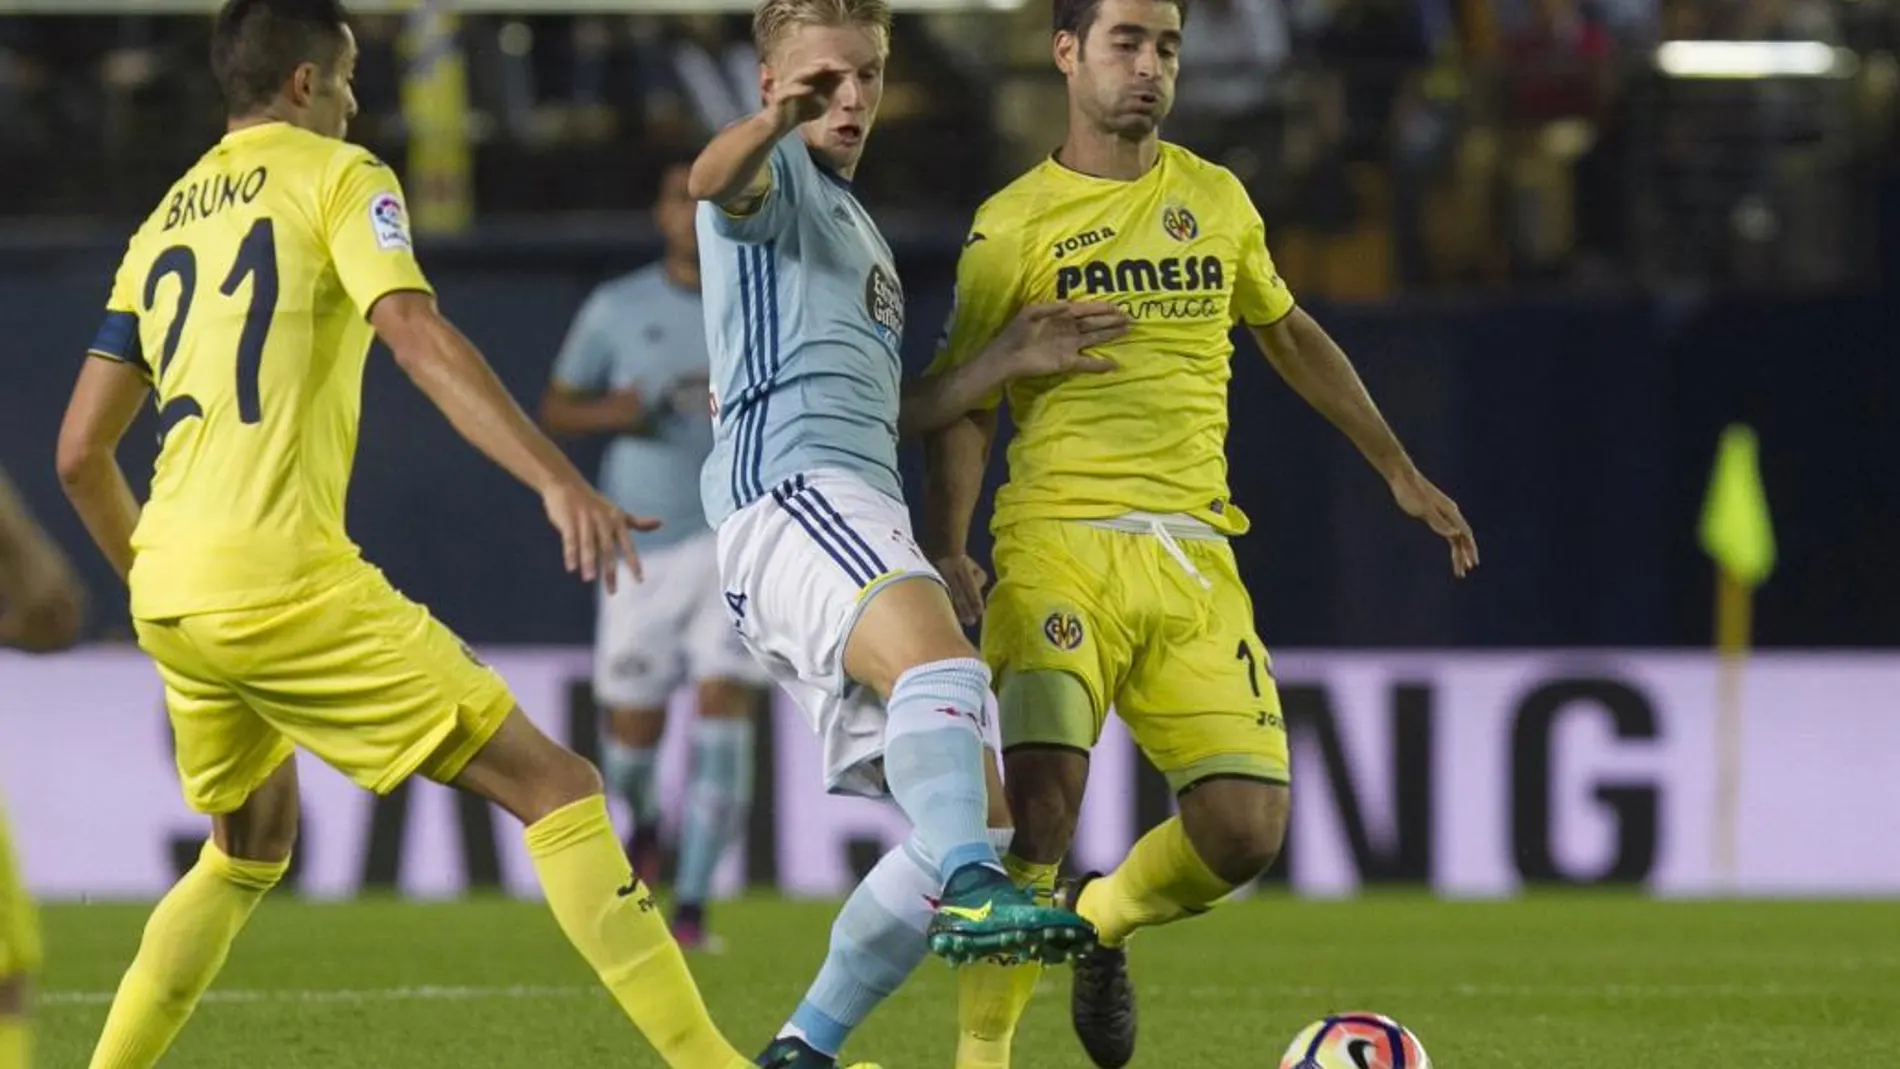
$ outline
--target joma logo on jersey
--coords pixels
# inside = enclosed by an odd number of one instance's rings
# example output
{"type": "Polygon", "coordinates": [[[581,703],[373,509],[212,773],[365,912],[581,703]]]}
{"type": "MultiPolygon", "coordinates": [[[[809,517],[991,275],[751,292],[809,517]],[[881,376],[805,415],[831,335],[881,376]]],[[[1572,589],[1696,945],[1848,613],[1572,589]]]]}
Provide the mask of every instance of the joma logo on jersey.
{"type": "Polygon", "coordinates": [[[1111,227],[1103,227],[1063,239],[1051,245],[1053,258],[1059,260],[1079,250],[1099,243],[1115,236],[1115,230],[1111,227]]]}
{"type": "Polygon", "coordinates": [[[258,167],[242,175],[223,174],[207,177],[175,191],[168,203],[164,231],[209,217],[240,203],[251,204],[265,187],[268,177],[266,168],[258,167]]]}
{"type": "Polygon", "coordinates": [[[1079,647],[1085,636],[1083,625],[1078,616],[1072,613],[1055,612],[1049,615],[1043,626],[1044,635],[1050,643],[1061,650],[1072,651],[1079,647]]]}
{"type": "Polygon", "coordinates": [[[1143,259],[1127,259],[1116,261],[1095,260],[1059,268],[1056,280],[1057,300],[1067,300],[1073,296],[1165,292],[1220,291],[1225,289],[1223,264],[1216,255],[1165,258],[1158,261],[1143,259]]]}

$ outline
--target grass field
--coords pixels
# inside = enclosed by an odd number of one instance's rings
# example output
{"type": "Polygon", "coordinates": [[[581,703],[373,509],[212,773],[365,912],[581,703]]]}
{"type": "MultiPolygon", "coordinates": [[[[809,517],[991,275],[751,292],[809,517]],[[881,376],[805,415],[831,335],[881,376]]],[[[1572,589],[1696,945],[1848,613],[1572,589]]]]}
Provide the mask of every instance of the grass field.
{"type": "MultiPolygon", "coordinates": [[[[1617,895],[1552,895],[1505,903],[1447,903],[1414,896],[1372,896],[1344,903],[1260,897],[1138,940],[1132,952],[1142,1003],[1140,1066],[1227,1069],[1269,1068],[1300,1025],[1331,1010],[1368,1009],[1392,1014],[1419,1032],[1440,1069],[1900,1067],[1900,903],[1658,903],[1617,895]]],[[[579,1066],[658,1066],[538,905],[490,899],[428,906],[376,901],[321,906],[280,899],[261,907],[220,980],[166,1064],[206,1069],[397,1066],[407,1069],[542,1069],[579,1066]]],[[[716,1017],[741,1047],[753,1052],[793,1006],[822,956],[833,905],[756,899],[728,904],[715,916],[731,950],[691,960],[716,1017]]],[[[61,905],[46,910],[50,962],[42,990],[41,1066],[82,1066],[143,923],[145,907],[61,905]]],[[[872,1018],[845,1053],[895,1069],[949,1067],[954,1040],[953,975],[934,961],[872,1018]]],[[[1017,1049],[1019,1069],[1086,1067],[1067,1025],[1067,976],[1050,974],[1031,1008],[1017,1049]]]]}

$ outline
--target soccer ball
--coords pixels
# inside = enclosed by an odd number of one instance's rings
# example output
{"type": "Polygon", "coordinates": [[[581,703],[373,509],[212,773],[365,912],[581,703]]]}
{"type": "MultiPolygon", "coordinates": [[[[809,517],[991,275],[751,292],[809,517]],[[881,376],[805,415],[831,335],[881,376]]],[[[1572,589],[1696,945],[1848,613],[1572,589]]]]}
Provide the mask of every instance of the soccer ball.
{"type": "Polygon", "coordinates": [[[1416,1037],[1407,1029],[1388,1017],[1373,1013],[1354,1012],[1331,1015],[1306,1027],[1293,1041],[1281,1059],[1280,1069],[1431,1069],[1431,1060],[1416,1037]]]}

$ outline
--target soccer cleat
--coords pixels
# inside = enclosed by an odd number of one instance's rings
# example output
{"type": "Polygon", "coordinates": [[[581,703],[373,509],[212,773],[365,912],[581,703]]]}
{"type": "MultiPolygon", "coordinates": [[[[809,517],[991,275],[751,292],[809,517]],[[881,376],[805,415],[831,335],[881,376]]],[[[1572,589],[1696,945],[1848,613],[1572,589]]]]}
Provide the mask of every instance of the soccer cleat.
{"type": "MultiPolygon", "coordinates": [[[[756,1064],[764,1069],[838,1069],[836,1058],[820,1053],[801,1040],[790,1036],[776,1038],[759,1057],[756,1064]]],[[[882,1069],[873,1063],[856,1063],[846,1069],[882,1069]]]]}
{"type": "MultiPolygon", "coordinates": [[[[1099,1069],[1122,1069],[1133,1057],[1137,1031],[1137,1017],[1134,988],[1129,972],[1125,948],[1096,945],[1076,956],[1072,979],[1071,1012],[1073,1028],[1086,1053],[1099,1069]]],[[[1087,883],[1101,875],[1092,872],[1057,889],[1057,904],[1073,907],[1087,883]]]]}
{"type": "Polygon", "coordinates": [[[1095,945],[1094,927],[1067,908],[1039,905],[1001,870],[989,864],[971,864],[952,874],[926,931],[931,951],[956,966],[982,960],[1008,965],[1032,960],[1057,965],[1095,945]]]}

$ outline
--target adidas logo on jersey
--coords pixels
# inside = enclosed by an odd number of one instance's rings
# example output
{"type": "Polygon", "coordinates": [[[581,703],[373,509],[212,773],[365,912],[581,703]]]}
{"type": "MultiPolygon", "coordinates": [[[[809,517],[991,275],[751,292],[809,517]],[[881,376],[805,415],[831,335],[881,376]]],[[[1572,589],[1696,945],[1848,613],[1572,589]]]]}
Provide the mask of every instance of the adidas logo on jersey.
{"type": "Polygon", "coordinates": [[[1072,253],[1114,237],[1116,232],[1113,228],[1106,226],[1080,234],[1067,237],[1053,244],[1052,253],[1054,259],[1060,260],[1072,253]]]}

